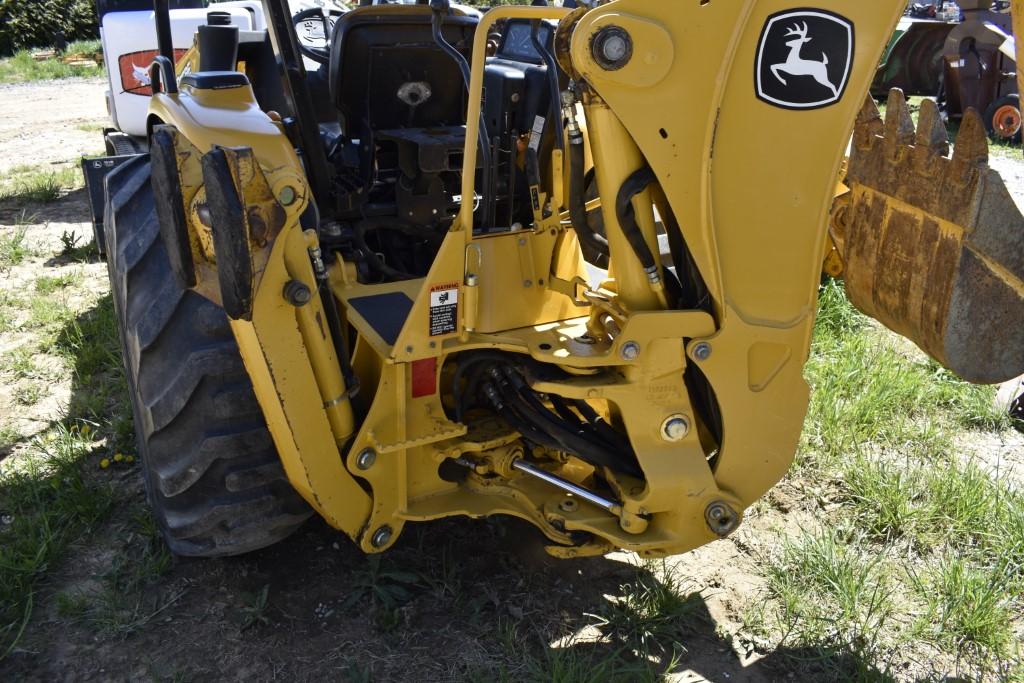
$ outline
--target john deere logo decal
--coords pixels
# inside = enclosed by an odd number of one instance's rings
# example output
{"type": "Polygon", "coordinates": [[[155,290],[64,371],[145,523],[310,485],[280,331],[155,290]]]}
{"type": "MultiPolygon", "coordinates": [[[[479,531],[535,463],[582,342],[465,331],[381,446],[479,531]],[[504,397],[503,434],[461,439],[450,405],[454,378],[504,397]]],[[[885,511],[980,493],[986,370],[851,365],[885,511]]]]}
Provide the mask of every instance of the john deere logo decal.
{"type": "Polygon", "coordinates": [[[775,14],[769,17],[762,32],[758,50],[755,78],[758,98],[771,104],[788,109],[813,109],[828,106],[841,99],[849,78],[854,48],[854,29],[852,23],[842,16],[821,9],[796,9],[775,14]]]}

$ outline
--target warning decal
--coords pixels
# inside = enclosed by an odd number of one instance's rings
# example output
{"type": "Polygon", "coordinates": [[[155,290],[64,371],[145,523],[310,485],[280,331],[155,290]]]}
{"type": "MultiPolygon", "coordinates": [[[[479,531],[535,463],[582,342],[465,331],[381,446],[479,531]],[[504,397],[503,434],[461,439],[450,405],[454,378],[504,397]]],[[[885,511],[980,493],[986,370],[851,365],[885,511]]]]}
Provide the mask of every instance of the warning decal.
{"type": "Polygon", "coordinates": [[[430,290],[429,323],[429,336],[440,336],[457,332],[457,320],[459,283],[451,283],[432,286],[430,290]]]}

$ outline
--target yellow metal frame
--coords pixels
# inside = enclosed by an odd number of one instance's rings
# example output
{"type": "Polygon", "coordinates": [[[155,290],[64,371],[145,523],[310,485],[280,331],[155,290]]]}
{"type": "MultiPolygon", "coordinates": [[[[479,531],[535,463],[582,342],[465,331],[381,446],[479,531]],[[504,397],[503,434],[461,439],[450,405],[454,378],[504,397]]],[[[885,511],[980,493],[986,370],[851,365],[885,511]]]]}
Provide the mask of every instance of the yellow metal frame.
{"type": "MultiPolygon", "coordinates": [[[[250,320],[231,323],[291,483],[321,515],[371,553],[390,547],[406,522],[452,516],[514,515],[534,523],[565,557],[623,547],[649,556],[681,552],[718,538],[705,518],[710,506],[724,503],[738,515],[780,479],[792,461],[806,410],[808,390],[801,373],[809,348],[829,214],[849,132],[893,27],[905,4],[902,0],[819,0],[818,6],[841,13],[855,24],[857,47],[845,96],[832,107],[798,112],[773,107],[756,98],[751,77],[761,30],[770,15],[793,6],[782,0],[714,0],[708,3],[617,0],[587,12],[535,7],[501,7],[486,13],[477,30],[482,37],[501,19],[559,19],[560,56],[586,83],[582,99],[612,260],[608,281],[592,293],[577,284],[587,275],[575,236],[562,215],[564,180],[549,187],[553,212],[532,229],[487,238],[472,234],[475,165],[486,41],[474,41],[462,193],[467,198],[426,279],[383,285],[359,285],[341,262],[330,270],[330,285],[358,339],[352,360],[362,386],[351,439],[329,419],[325,371],[317,359],[333,347],[329,334],[310,335],[301,311],[283,299],[282,290],[291,280],[317,287],[308,254],[317,244],[297,224],[310,195],[298,161],[279,124],[259,110],[249,88],[155,96],[150,108],[155,122],[169,124],[203,154],[214,145],[251,147],[276,197],[290,187],[299,198],[286,206],[287,224],[267,252],[250,320]],[[567,494],[507,467],[517,455],[517,436],[493,418],[454,424],[445,409],[442,391],[414,399],[410,392],[412,362],[437,358],[437,386],[444,387],[443,362],[455,354],[482,349],[506,351],[569,369],[572,379],[535,384],[536,391],[588,401],[628,433],[647,481],[605,473],[620,506],[615,515],[588,505],[563,505],[567,494]],[[611,200],[623,180],[646,163],[661,183],[633,201],[639,226],[657,254],[653,194],[661,196],[681,222],[682,234],[710,291],[712,311],[665,311],[665,294],[642,272],[623,235],[611,200]],[[357,297],[403,291],[415,302],[396,342],[388,345],[348,303],[357,297]],[[709,454],[705,427],[691,403],[683,373],[695,366],[715,390],[725,435],[717,451],[709,454]],[[592,59],[590,45],[594,32],[614,23],[634,37],[636,53],[627,68],[606,72],[592,59]],[[450,282],[459,286],[459,327],[449,335],[429,335],[429,289],[450,282]],[[442,480],[438,470],[444,460],[468,456],[481,468],[461,483],[442,480]],[[609,310],[622,330],[604,344],[579,344],[609,310]],[[692,428],[678,441],[665,440],[662,427],[669,416],[682,416],[692,428]],[[586,546],[572,546],[571,532],[593,534],[586,546]],[[639,354],[623,354],[627,342],[639,354]]],[[[548,468],[579,485],[591,484],[595,470],[577,459],[551,457],[548,468]]]]}

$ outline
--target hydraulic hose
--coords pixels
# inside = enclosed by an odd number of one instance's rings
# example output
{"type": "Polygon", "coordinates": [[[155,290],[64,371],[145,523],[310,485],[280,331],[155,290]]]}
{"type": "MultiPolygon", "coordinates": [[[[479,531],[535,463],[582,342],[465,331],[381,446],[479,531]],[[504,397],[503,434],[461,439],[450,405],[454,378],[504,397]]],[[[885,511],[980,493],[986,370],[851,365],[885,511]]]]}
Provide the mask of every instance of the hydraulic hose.
{"type": "Polygon", "coordinates": [[[631,449],[628,439],[609,425],[589,404],[582,400],[578,400],[573,403],[584,418],[593,428],[598,435],[622,449],[631,449]]]}
{"type": "Polygon", "coordinates": [[[587,217],[585,193],[585,152],[583,136],[578,127],[571,124],[569,138],[569,160],[570,178],[568,194],[568,204],[570,220],[578,239],[590,255],[595,258],[594,265],[601,267],[607,267],[609,256],[609,246],[606,238],[592,230],[587,217]]]}
{"type": "Polygon", "coordinates": [[[621,228],[637,258],[647,274],[651,284],[661,283],[657,261],[636,220],[635,211],[632,204],[632,200],[658,179],[650,168],[645,166],[628,177],[620,189],[616,201],[616,215],[621,228]]]}
{"type": "Polygon", "coordinates": [[[355,223],[352,233],[355,244],[365,257],[372,262],[374,268],[382,275],[390,279],[402,281],[416,279],[421,276],[404,272],[387,265],[377,255],[377,251],[371,248],[366,240],[366,234],[372,231],[384,229],[393,230],[429,241],[442,241],[443,237],[435,240],[433,235],[426,233],[396,219],[387,217],[376,217],[374,218],[365,218],[355,223]]]}
{"type": "Polygon", "coordinates": [[[549,86],[549,94],[550,100],[549,109],[550,125],[555,127],[555,145],[564,152],[564,138],[561,121],[559,77],[559,68],[555,58],[540,39],[539,33],[541,26],[541,20],[533,20],[531,31],[531,41],[536,51],[542,58],[547,69],[547,78],[549,86]]]}
{"type": "MultiPolygon", "coordinates": [[[[594,465],[606,467],[614,471],[636,477],[642,477],[642,472],[636,462],[624,459],[606,444],[577,433],[571,426],[561,420],[544,406],[533,391],[515,371],[507,368],[505,374],[506,383],[499,384],[499,389],[507,386],[509,390],[514,391],[514,395],[504,394],[507,402],[516,405],[529,422],[558,441],[563,449],[594,465]]],[[[501,372],[494,369],[491,374],[497,379],[501,372]]]]}
{"type": "Polygon", "coordinates": [[[503,392],[493,382],[488,382],[483,386],[482,391],[492,406],[524,439],[541,446],[557,450],[564,448],[555,438],[537,427],[527,418],[523,415],[519,406],[509,403],[503,392]]]}
{"type": "Polygon", "coordinates": [[[456,422],[462,422],[465,409],[464,402],[466,396],[473,397],[480,384],[480,375],[475,375],[467,385],[467,389],[464,393],[461,388],[461,383],[470,368],[485,362],[491,362],[497,364],[508,364],[508,357],[499,353],[482,351],[466,357],[459,356],[458,366],[452,377],[452,393],[456,418],[456,422]]]}
{"type": "MultiPolygon", "coordinates": [[[[467,94],[471,91],[471,68],[469,63],[463,55],[445,39],[442,29],[445,16],[451,12],[450,0],[431,0],[430,5],[432,12],[432,33],[434,42],[458,64],[467,94]]],[[[481,109],[478,136],[478,145],[483,164],[484,176],[483,187],[489,188],[492,162],[489,136],[487,132],[486,120],[481,109]]],[[[493,216],[490,206],[494,195],[490,197],[484,197],[485,209],[485,216],[493,216]]]]}
{"type": "Polygon", "coordinates": [[[486,403],[528,442],[550,449],[568,452],[597,467],[604,467],[620,473],[639,478],[643,475],[631,446],[625,438],[605,424],[606,433],[602,434],[592,425],[591,414],[597,419],[596,411],[583,412],[585,421],[581,420],[560,397],[551,397],[557,415],[544,405],[516,368],[512,366],[504,355],[494,352],[480,352],[460,362],[453,378],[453,396],[457,420],[461,421],[465,411],[465,397],[479,393],[486,403]],[[471,368],[483,364],[491,364],[472,376],[466,391],[459,390],[460,384],[471,368]]]}

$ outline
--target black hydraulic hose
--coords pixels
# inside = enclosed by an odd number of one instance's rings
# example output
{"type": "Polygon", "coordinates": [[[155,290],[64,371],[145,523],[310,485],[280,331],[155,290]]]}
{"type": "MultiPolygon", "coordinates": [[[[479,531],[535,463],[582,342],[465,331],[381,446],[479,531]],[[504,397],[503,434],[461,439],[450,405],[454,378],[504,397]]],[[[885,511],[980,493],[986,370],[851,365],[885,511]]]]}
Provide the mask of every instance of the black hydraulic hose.
{"type": "MultiPolygon", "coordinates": [[[[487,385],[496,389],[502,398],[503,406],[500,415],[507,420],[511,416],[516,422],[526,426],[529,432],[542,434],[541,440],[532,439],[536,442],[553,449],[574,452],[580,450],[571,444],[572,439],[567,437],[557,422],[551,423],[554,418],[549,412],[547,420],[525,401],[520,393],[499,372],[491,373],[494,381],[487,385]]],[[[513,422],[514,427],[519,431],[519,426],[513,422]]]]}
{"type": "Polygon", "coordinates": [[[621,228],[642,266],[653,284],[660,281],[657,262],[636,220],[635,212],[631,200],[658,179],[650,168],[645,166],[628,177],[620,189],[616,201],[616,214],[621,228]]]}
{"type": "MultiPolygon", "coordinates": [[[[431,0],[430,5],[433,12],[432,21],[432,31],[433,39],[437,45],[457,63],[462,76],[467,94],[471,92],[471,68],[469,63],[463,55],[445,39],[442,31],[444,18],[451,10],[449,0],[431,0]]],[[[490,143],[483,112],[481,110],[478,135],[478,142],[479,152],[482,158],[484,173],[483,187],[490,188],[491,158],[490,143]]],[[[485,209],[485,216],[493,215],[488,206],[494,197],[484,197],[485,209]]]]}
{"type": "Polygon", "coordinates": [[[337,302],[330,287],[329,278],[324,260],[323,253],[319,247],[310,249],[310,255],[317,284],[317,290],[320,297],[328,327],[341,369],[346,388],[346,395],[350,398],[358,394],[360,386],[359,380],[352,367],[347,338],[337,306],[337,302]]]}
{"type": "Polygon", "coordinates": [[[497,413],[501,415],[523,438],[537,445],[556,450],[560,450],[564,447],[545,431],[539,429],[526,418],[522,414],[518,406],[510,404],[498,387],[493,383],[489,382],[483,386],[483,393],[497,413]]]}
{"type": "Polygon", "coordinates": [[[568,198],[570,221],[581,244],[592,254],[597,255],[595,266],[602,267],[607,266],[609,255],[609,246],[606,238],[592,230],[587,217],[585,193],[585,151],[583,138],[581,133],[573,130],[570,134],[569,156],[570,178],[568,198]]]}
{"type": "Polygon", "coordinates": [[[338,356],[346,386],[346,392],[349,397],[354,397],[359,393],[360,383],[352,367],[348,341],[344,331],[334,295],[327,283],[323,282],[319,286],[319,292],[325,313],[329,330],[335,341],[335,351],[338,356]]]}
{"type": "MultiPolygon", "coordinates": [[[[573,412],[564,399],[557,396],[549,396],[549,399],[559,416],[582,436],[600,443],[612,445],[617,449],[632,453],[632,448],[623,437],[598,418],[598,421],[590,422],[585,415],[583,420],[573,412]]],[[[582,402],[576,401],[577,405],[582,402]]]]}
{"type": "Polygon", "coordinates": [[[365,218],[357,222],[353,227],[352,235],[356,246],[364,256],[372,261],[373,265],[379,273],[393,280],[407,280],[416,279],[420,276],[398,270],[389,266],[377,257],[377,251],[372,249],[366,241],[366,235],[369,231],[384,229],[393,230],[429,241],[442,242],[444,237],[435,238],[431,235],[393,218],[381,217],[377,218],[365,218]]]}
{"type": "Polygon", "coordinates": [[[643,476],[632,449],[627,442],[623,445],[623,437],[609,427],[615,440],[610,443],[606,442],[590,429],[590,420],[585,413],[586,422],[582,422],[559,397],[552,397],[552,403],[559,415],[553,413],[541,403],[536,394],[503,354],[492,352],[480,352],[461,361],[453,377],[453,395],[457,420],[461,422],[464,412],[463,404],[466,397],[476,391],[475,386],[481,385],[479,391],[490,407],[527,441],[549,449],[566,451],[593,465],[639,478],[643,476]],[[492,363],[491,367],[473,377],[473,385],[465,393],[458,388],[470,369],[484,363],[492,363]]]}
{"type": "Polygon", "coordinates": [[[549,121],[547,125],[554,126],[555,134],[555,145],[564,152],[565,148],[560,103],[559,71],[557,62],[546,46],[540,39],[541,20],[532,20],[531,41],[538,55],[542,57],[547,69],[547,77],[549,88],[549,121]]]}
{"type": "Polygon", "coordinates": [[[578,400],[573,403],[580,412],[585,420],[589,423],[600,436],[620,448],[632,451],[632,447],[625,435],[622,434],[609,425],[606,420],[584,401],[578,400]]]}
{"type": "Polygon", "coordinates": [[[557,440],[565,450],[592,464],[607,467],[612,470],[635,477],[643,476],[638,464],[623,459],[606,444],[593,440],[575,432],[571,426],[563,422],[540,402],[531,388],[518,375],[506,373],[509,389],[515,391],[518,398],[505,395],[507,402],[517,405],[524,410],[524,414],[531,423],[557,440]],[[536,424],[538,419],[543,424],[536,424]]]}
{"type": "Polygon", "coordinates": [[[567,423],[575,428],[582,430],[584,425],[580,419],[569,407],[561,397],[550,395],[549,398],[557,414],[567,423]]]}
{"type": "Polygon", "coordinates": [[[475,382],[471,381],[467,386],[467,391],[463,393],[460,387],[462,380],[470,368],[483,362],[491,362],[504,365],[509,362],[507,356],[499,353],[482,351],[464,358],[460,356],[456,370],[453,374],[452,383],[452,394],[455,406],[456,422],[462,422],[464,411],[463,402],[466,396],[472,397],[480,381],[475,382]]]}

